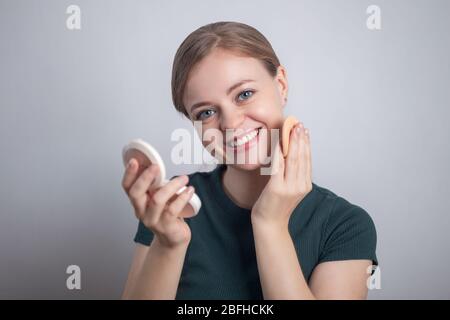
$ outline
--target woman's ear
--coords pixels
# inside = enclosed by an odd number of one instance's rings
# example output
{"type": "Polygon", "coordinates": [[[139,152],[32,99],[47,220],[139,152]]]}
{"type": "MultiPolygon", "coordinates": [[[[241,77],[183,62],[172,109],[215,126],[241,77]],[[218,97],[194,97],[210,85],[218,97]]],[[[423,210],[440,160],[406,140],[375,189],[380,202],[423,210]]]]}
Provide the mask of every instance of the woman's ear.
{"type": "Polygon", "coordinates": [[[276,81],[281,99],[282,103],[283,108],[287,102],[288,87],[287,72],[286,68],[285,68],[281,65],[280,65],[277,70],[276,81]]]}

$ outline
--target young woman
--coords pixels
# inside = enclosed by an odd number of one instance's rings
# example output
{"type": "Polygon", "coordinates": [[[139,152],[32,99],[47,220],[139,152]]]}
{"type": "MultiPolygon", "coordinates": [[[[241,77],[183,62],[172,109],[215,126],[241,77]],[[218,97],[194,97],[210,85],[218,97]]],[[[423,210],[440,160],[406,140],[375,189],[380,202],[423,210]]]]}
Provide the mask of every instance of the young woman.
{"type": "MultiPolygon", "coordinates": [[[[279,142],[274,149],[274,164],[280,169],[270,176],[261,174],[262,162],[221,164],[210,172],[198,172],[173,178],[169,183],[161,188],[152,188],[152,183],[158,174],[158,168],[152,165],[138,176],[137,159],[131,159],[124,173],[122,185],[132,204],[139,223],[135,240],[137,244],[131,268],[122,298],[170,299],[365,299],[367,295],[367,281],[374,265],[378,264],[376,254],[376,231],[372,220],[365,210],[311,181],[311,157],[309,131],[300,123],[291,131],[289,153],[283,158],[279,142]],[[197,216],[187,219],[178,217],[195,189],[202,202],[202,207],[197,216]],[[183,193],[177,195],[176,191],[181,187],[190,184],[183,193]]],[[[212,154],[228,156],[223,150],[228,146],[236,153],[253,148],[271,151],[270,134],[261,134],[272,129],[279,129],[284,119],[283,110],[287,100],[288,88],[286,70],[280,63],[269,42],[259,31],[245,24],[233,22],[219,22],[203,26],[189,35],[180,46],[174,59],[172,74],[172,94],[175,107],[192,121],[202,121],[201,139],[207,129],[236,132],[226,144],[216,143],[212,154]],[[244,144],[237,147],[232,141],[244,144]]],[[[202,139],[205,146],[211,143],[202,139]]]]}

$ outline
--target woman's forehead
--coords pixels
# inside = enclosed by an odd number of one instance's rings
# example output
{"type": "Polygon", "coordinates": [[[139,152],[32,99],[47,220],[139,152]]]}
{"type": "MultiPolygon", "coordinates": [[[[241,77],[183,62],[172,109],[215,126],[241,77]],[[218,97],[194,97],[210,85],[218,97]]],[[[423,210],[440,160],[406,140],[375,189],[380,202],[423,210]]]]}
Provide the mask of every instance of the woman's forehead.
{"type": "Polygon", "coordinates": [[[229,88],[235,84],[245,79],[250,79],[257,82],[267,75],[261,62],[253,57],[242,57],[230,54],[225,55],[217,55],[207,56],[194,67],[191,71],[188,79],[186,83],[185,94],[185,102],[193,104],[195,99],[206,99],[208,95],[215,96],[219,94],[226,94],[229,88]]]}

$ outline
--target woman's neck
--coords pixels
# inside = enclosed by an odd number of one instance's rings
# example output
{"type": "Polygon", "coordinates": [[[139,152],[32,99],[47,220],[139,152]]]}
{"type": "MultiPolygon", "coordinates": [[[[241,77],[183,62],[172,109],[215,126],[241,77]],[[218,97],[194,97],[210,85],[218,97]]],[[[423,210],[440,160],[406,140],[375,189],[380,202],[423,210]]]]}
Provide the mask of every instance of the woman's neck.
{"type": "Polygon", "coordinates": [[[225,193],[240,207],[251,210],[251,209],[258,198],[270,178],[270,175],[260,175],[260,168],[250,171],[238,169],[228,165],[224,172],[222,181],[225,193]]]}

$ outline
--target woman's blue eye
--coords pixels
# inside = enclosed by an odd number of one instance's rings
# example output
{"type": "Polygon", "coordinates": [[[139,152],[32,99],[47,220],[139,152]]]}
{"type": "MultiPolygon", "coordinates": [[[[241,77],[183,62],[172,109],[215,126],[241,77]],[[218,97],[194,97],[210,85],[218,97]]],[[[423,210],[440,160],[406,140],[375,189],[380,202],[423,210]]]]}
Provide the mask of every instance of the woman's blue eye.
{"type": "MultiPolygon", "coordinates": [[[[208,118],[215,113],[215,110],[211,109],[207,109],[203,111],[201,111],[195,116],[196,120],[203,120],[208,118]]],[[[246,91],[242,91],[238,96],[238,99],[240,101],[247,100],[249,98],[253,95],[254,91],[255,90],[244,90],[246,91]],[[239,98],[240,98],[243,97],[243,99],[241,100],[239,98]]]]}
{"type": "Polygon", "coordinates": [[[250,95],[245,95],[244,98],[245,96],[244,100],[247,100],[247,98],[251,97],[253,93],[253,91],[251,90],[246,90],[242,92],[238,95],[238,101],[240,97],[247,93],[250,93],[250,95]]]}
{"type": "Polygon", "coordinates": [[[211,109],[207,109],[207,110],[202,111],[197,114],[196,118],[202,120],[206,118],[204,117],[208,118],[211,114],[206,114],[209,112],[215,112],[215,111],[211,109]]]}

